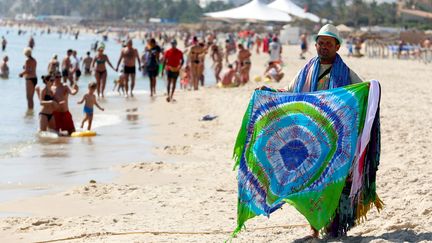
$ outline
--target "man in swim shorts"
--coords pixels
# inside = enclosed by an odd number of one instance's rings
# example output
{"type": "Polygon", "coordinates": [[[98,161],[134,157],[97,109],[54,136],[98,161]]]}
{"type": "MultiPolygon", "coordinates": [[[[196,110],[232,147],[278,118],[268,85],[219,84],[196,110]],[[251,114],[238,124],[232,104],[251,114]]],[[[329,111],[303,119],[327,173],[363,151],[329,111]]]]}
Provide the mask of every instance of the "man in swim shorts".
{"type": "Polygon", "coordinates": [[[84,70],[84,75],[88,76],[91,75],[91,64],[93,59],[90,55],[90,52],[88,52],[87,51],[85,59],[84,57],[83,60],[83,65],[82,63],[84,70]]]}
{"type": "Polygon", "coordinates": [[[59,105],[57,110],[53,112],[54,117],[56,122],[56,130],[62,135],[70,135],[75,132],[75,128],[71,113],[69,112],[68,103],[68,99],[69,95],[76,95],[79,89],[76,83],[71,88],[67,85],[61,82],[61,75],[58,71],[55,74],[55,81],[52,87],[52,91],[54,95],[54,99],[59,105]]]}
{"type": "Polygon", "coordinates": [[[126,44],[126,45],[121,51],[120,57],[117,64],[116,70],[117,72],[121,62],[123,61],[123,72],[125,76],[125,86],[126,94],[128,93],[129,87],[128,80],[129,82],[129,75],[131,78],[131,85],[130,94],[132,98],[133,96],[133,91],[135,84],[135,79],[136,69],[135,62],[137,59],[138,63],[138,69],[141,70],[141,63],[137,49],[133,47],[132,39],[129,39],[126,44]]]}
{"type": "Polygon", "coordinates": [[[71,54],[72,56],[73,50],[69,49],[68,51],[67,49],[67,55],[63,58],[61,66],[62,70],[62,72],[63,82],[66,83],[68,79],[70,81],[70,85],[74,84],[73,83],[72,75],[71,70],[72,65],[70,59],[71,54]]]}

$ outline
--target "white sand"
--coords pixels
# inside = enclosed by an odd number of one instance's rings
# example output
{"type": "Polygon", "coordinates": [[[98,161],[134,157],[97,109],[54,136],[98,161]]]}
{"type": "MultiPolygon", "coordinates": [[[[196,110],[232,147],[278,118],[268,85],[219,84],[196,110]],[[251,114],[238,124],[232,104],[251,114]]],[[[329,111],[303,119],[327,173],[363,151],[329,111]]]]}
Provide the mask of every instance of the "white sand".
{"type": "MultiPolygon", "coordinates": [[[[252,82],[245,87],[229,89],[206,88],[196,92],[178,91],[175,96],[178,102],[173,104],[166,103],[163,96],[146,106],[143,116],[150,121],[150,126],[153,132],[150,138],[158,143],[154,149],[158,159],[119,167],[121,175],[115,182],[107,184],[91,183],[75,187],[65,192],[0,204],[0,212],[29,212],[32,217],[12,217],[0,219],[0,242],[24,242],[45,241],[72,237],[77,242],[221,242],[227,239],[236,225],[237,187],[236,172],[232,171],[232,150],[242,117],[252,91],[258,84],[252,82]],[[216,120],[204,122],[198,119],[207,114],[217,115],[216,120]],[[173,234],[176,232],[192,234],[173,234]]],[[[381,164],[378,171],[377,188],[379,195],[386,205],[384,211],[378,214],[374,208],[368,215],[368,220],[350,231],[347,238],[339,239],[350,242],[375,242],[432,241],[432,166],[431,151],[432,90],[431,86],[432,66],[405,60],[351,59],[344,57],[349,66],[363,78],[380,80],[382,87],[381,120],[382,124],[382,143],[381,164]]],[[[300,239],[309,234],[306,219],[287,204],[269,218],[257,217],[246,222],[247,230],[241,232],[234,242],[291,242],[300,239]]],[[[284,54],[286,76],[280,84],[269,84],[274,87],[286,87],[305,61],[297,59],[299,47],[285,47],[284,54]]],[[[253,57],[253,69],[251,77],[262,73],[266,55],[253,57]]]]}

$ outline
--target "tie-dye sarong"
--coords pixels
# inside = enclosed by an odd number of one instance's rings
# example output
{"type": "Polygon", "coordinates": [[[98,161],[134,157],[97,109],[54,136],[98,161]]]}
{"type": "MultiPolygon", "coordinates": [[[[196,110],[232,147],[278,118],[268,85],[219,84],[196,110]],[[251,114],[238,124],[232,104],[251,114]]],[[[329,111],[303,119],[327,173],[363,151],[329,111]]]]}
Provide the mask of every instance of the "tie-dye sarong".
{"type": "Polygon", "coordinates": [[[244,116],[241,129],[238,135],[234,151],[234,156],[238,170],[238,213],[236,234],[240,231],[246,220],[258,215],[268,216],[287,202],[295,207],[308,221],[317,230],[336,224],[336,231],[345,232],[363,218],[374,203],[381,210],[382,204],[375,192],[375,178],[379,160],[380,147],[379,112],[380,86],[376,80],[324,91],[296,94],[268,89],[255,91],[244,116]]]}

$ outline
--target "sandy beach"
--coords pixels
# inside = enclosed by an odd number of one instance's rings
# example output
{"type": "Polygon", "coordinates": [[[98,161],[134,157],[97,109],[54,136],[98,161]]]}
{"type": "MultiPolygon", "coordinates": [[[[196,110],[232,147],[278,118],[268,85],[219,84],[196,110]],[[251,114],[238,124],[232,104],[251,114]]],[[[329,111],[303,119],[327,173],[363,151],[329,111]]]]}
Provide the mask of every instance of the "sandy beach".
{"type": "MultiPolygon", "coordinates": [[[[156,159],[149,161],[130,161],[126,164],[112,169],[120,172],[120,176],[110,183],[94,181],[54,194],[28,198],[0,204],[0,212],[17,216],[0,218],[0,238],[2,242],[87,242],[223,242],[229,238],[236,225],[237,195],[237,174],[233,169],[232,151],[245,109],[254,88],[263,84],[252,81],[243,87],[224,89],[213,87],[201,89],[197,92],[177,91],[175,95],[176,103],[167,103],[161,94],[154,102],[142,103],[138,114],[148,121],[152,133],[142,138],[154,142],[153,152],[156,159]],[[213,115],[218,117],[211,121],[199,121],[204,115],[213,115]]],[[[432,242],[432,170],[431,107],[432,103],[430,78],[432,74],[431,66],[411,60],[348,58],[344,55],[345,48],[341,48],[344,61],[364,80],[378,79],[382,86],[381,112],[382,134],[381,161],[377,177],[377,192],[386,205],[380,214],[374,208],[368,215],[368,220],[348,232],[348,236],[337,240],[347,242],[432,242]]],[[[272,214],[271,218],[257,217],[246,223],[246,228],[232,242],[299,242],[310,233],[307,221],[292,207],[285,205],[282,209],[272,214]]],[[[279,83],[265,83],[276,88],[285,88],[306,61],[298,59],[299,46],[284,46],[285,78],[279,83]]],[[[251,78],[263,73],[267,56],[253,54],[251,78]]],[[[311,53],[307,54],[308,59],[316,52],[311,45],[311,53]]]]}

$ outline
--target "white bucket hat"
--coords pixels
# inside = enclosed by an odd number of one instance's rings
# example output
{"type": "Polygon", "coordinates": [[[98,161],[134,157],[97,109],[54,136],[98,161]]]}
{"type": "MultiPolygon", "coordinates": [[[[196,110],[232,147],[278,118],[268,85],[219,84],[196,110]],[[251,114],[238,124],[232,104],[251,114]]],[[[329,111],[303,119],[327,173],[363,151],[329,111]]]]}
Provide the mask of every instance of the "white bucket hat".
{"type": "Polygon", "coordinates": [[[327,36],[335,38],[339,43],[340,44],[342,44],[342,40],[340,36],[339,37],[339,32],[335,26],[331,24],[326,24],[321,28],[316,37],[316,41],[317,40],[319,36],[327,36]]]}

